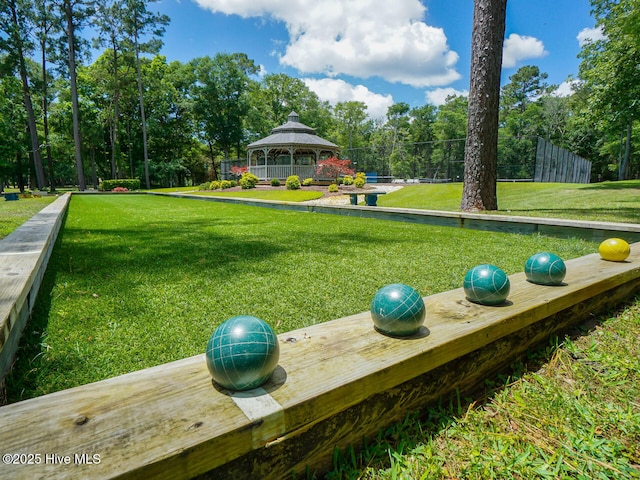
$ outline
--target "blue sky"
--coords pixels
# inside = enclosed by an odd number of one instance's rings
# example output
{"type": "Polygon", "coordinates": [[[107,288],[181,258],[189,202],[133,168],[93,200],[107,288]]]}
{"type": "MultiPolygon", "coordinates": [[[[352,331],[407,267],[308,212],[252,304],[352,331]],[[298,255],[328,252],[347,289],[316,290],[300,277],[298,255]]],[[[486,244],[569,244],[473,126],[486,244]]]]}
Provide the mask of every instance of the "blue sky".
{"type": "MultiPolygon", "coordinates": [[[[448,93],[465,94],[468,89],[473,0],[162,0],[149,6],[151,10],[166,14],[172,19],[163,38],[165,44],[161,52],[167,59],[185,62],[193,58],[218,53],[244,52],[260,66],[264,73],[283,73],[303,79],[320,98],[334,104],[338,101],[357,100],[366,102],[371,118],[383,117],[388,106],[395,102],[405,102],[414,107],[426,103],[441,104],[448,93]]],[[[503,83],[523,65],[534,64],[549,75],[549,83],[560,85],[571,75],[577,76],[581,38],[597,36],[588,0],[508,0],[503,71],[503,83]]]]}

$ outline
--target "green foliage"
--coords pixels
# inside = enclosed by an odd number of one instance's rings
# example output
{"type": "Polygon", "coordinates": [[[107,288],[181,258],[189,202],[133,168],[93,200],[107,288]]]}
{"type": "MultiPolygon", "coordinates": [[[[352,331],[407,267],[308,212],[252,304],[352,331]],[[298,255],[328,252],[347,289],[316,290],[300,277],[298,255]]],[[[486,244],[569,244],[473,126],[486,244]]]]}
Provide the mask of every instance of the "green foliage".
{"type": "Polygon", "coordinates": [[[305,186],[311,186],[313,181],[313,178],[306,178],[302,181],[302,185],[305,186]]]}
{"type": "MultiPolygon", "coordinates": [[[[222,188],[221,185],[221,181],[212,181],[211,183],[210,181],[209,188],[211,190],[217,190],[222,188]]],[[[229,188],[228,186],[227,188],[229,188]]]]}
{"type": "Polygon", "coordinates": [[[342,179],[343,184],[349,186],[349,185],[353,185],[354,181],[354,178],[350,175],[345,175],[342,179]]]}
{"type": "Polygon", "coordinates": [[[339,191],[339,187],[337,184],[333,183],[328,186],[328,191],[334,193],[339,191]]]}
{"type": "Polygon", "coordinates": [[[211,186],[211,182],[206,182],[204,183],[203,183],[198,186],[198,190],[209,190],[211,186]]]}
{"type": "Polygon", "coordinates": [[[129,190],[140,190],[140,179],[134,178],[136,179],[124,179],[104,180],[100,186],[100,190],[105,191],[110,191],[117,187],[121,187],[126,188],[129,190]]]}
{"type": "Polygon", "coordinates": [[[255,175],[249,172],[246,172],[242,174],[239,184],[243,189],[250,189],[255,188],[258,182],[259,182],[259,178],[255,175]]]}
{"type": "Polygon", "coordinates": [[[357,175],[353,183],[355,187],[359,188],[363,188],[365,186],[366,182],[366,178],[358,176],[357,175]]]}
{"type": "Polygon", "coordinates": [[[272,178],[270,182],[271,186],[277,187],[281,185],[281,183],[279,179],[277,178],[272,178]]]}
{"type": "Polygon", "coordinates": [[[287,189],[290,190],[295,190],[300,188],[301,184],[298,176],[296,175],[290,175],[286,180],[285,184],[287,189]]]}
{"type": "Polygon", "coordinates": [[[228,189],[234,187],[234,181],[226,180],[221,180],[220,183],[220,188],[224,190],[224,189],[228,189]]]}

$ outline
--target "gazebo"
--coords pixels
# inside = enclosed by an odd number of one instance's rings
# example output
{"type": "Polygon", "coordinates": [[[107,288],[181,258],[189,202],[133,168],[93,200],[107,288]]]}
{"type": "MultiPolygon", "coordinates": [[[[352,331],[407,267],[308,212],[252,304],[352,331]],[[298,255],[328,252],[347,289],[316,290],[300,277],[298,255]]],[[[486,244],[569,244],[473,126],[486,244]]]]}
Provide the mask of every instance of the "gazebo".
{"type": "Polygon", "coordinates": [[[291,112],[286,123],[272,130],[271,135],[248,145],[247,157],[249,171],[262,180],[277,178],[284,181],[289,175],[298,175],[301,179],[308,178],[318,179],[316,168],[318,161],[335,156],[339,153],[340,149],[337,145],[318,136],[315,130],[299,122],[299,115],[295,112],[291,112]]]}

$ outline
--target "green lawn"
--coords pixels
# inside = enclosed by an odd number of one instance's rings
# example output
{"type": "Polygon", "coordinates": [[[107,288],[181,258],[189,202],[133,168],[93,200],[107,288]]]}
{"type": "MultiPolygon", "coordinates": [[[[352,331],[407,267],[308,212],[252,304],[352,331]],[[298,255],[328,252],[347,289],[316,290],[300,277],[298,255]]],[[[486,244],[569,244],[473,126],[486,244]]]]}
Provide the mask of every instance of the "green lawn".
{"type": "Polygon", "coordinates": [[[496,263],[508,273],[521,271],[528,256],[539,251],[551,251],[567,259],[593,252],[597,245],[584,241],[484,232],[322,214],[285,211],[186,199],[135,195],[73,196],[64,228],[53,253],[31,323],[24,338],[15,372],[7,383],[11,401],[31,397],[201,353],[213,329],[224,320],[238,314],[253,314],[269,322],[279,333],[366,310],[375,291],[385,284],[399,282],[409,284],[425,295],[459,287],[468,268],[479,263],[496,263]]]}
{"type": "MultiPolygon", "coordinates": [[[[497,184],[498,208],[497,214],[565,218],[583,220],[640,223],[640,180],[619,182],[607,182],[592,184],[528,183],[513,183],[501,182],[497,184]]],[[[409,185],[396,192],[379,197],[378,202],[379,206],[455,211],[459,211],[462,192],[462,183],[451,184],[431,184],[409,185]]]]}
{"type": "Polygon", "coordinates": [[[47,205],[58,197],[52,196],[41,197],[21,198],[16,201],[7,201],[0,197],[0,239],[5,237],[47,205]]]}

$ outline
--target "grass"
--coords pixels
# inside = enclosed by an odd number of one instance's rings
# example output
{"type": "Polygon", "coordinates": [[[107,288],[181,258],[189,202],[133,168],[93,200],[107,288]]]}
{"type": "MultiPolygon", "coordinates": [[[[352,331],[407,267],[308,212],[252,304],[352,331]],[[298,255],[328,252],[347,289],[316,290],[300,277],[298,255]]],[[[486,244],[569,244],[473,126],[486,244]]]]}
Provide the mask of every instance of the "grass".
{"type": "Polygon", "coordinates": [[[380,431],[378,437],[358,451],[335,452],[334,467],[327,479],[510,479],[574,478],[583,479],[625,479],[640,478],[640,298],[611,317],[604,317],[588,326],[588,334],[567,338],[530,358],[527,363],[515,364],[510,376],[488,380],[485,393],[472,400],[455,397],[421,413],[412,413],[402,422],[380,431]]]}
{"type": "Polygon", "coordinates": [[[301,202],[318,199],[323,196],[323,192],[317,191],[305,190],[301,189],[297,190],[270,190],[248,189],[246,190],[230,192],[220,191],[210,191],[194,192],[194,194],[208,196],[217,196],[230,197],[245,198],[269,200],[280,201],[301,202]]]}
{"type": "MultiPolygon", "coordinates": [[[[515,183],[499,182],[497,187],[499,214],[562,218],[582,220],[640,223],[640,179],[620,182],[605,182],[593,184],[527,183],[515,183]]],[[[455,211],[459,211],[462,192],[462,183],[450,184],[423,184],[406,186],[397,192],[379,197],[378,202],[379,206],[455,211]]]]}
{"type": "Polygon", "coordinates": [[[56,196],[39,197],[21,198],[16,201],[6,201],[0,198],[0,239],[4,238],[47,205],[55,200],[56,196]]]}
{"type": "Polygon", "coordinates": [[[595,244],[579,240],[564,240],[540,236],[523,236],[310,213],[293,212],[175,198],[134,195],[90,196],[73,197],[65,224],[54,251],[29,326],[23,338],[16,367],[7,382],[9,399],[13,402],[201,353],[213,329],[224,320],[238,314],[253,314],[270,323],[279,333],[366,310],[375,291],[386,283],[408,283],[424,295],[457,288],[470,265],[487,262],[496,263],[508,273],[521,271],[526,259],[535,251],[553,251],[567,260],[594,251],[595,244]]]}

